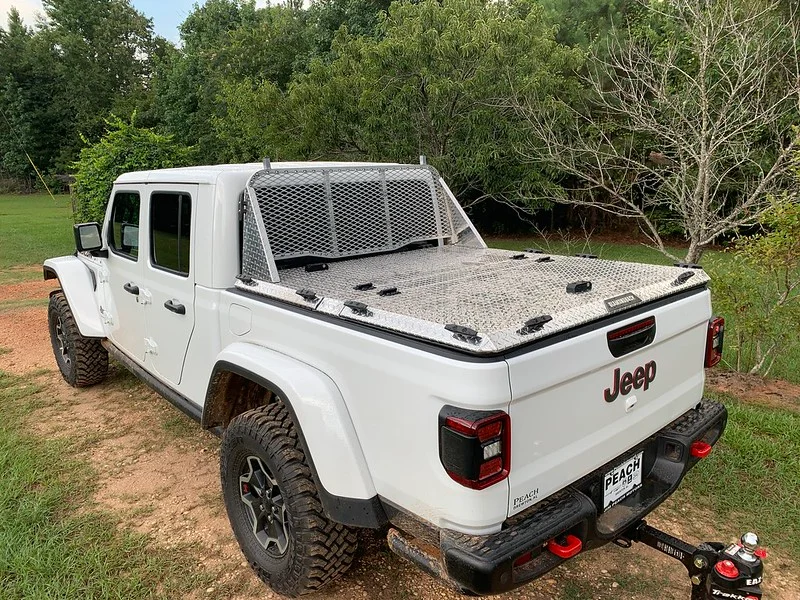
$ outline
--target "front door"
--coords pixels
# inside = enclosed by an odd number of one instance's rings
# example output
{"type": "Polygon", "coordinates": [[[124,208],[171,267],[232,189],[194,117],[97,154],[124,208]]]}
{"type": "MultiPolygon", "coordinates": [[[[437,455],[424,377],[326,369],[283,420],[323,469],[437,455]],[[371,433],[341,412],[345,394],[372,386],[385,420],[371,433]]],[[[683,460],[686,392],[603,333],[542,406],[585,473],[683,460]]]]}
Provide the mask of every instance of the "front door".
{"type": "Polygon", "coordinates": [[[148,304],[145,309],[147,337],[146,342],[146,366],[167,383],[176,386],[181,382],[182,370],[187,350],[194,326],[195,269],[193,262],[196,240],[193,234],[196,214],[197,185],[156,185],[149,185],[146,211],[148,255],[144,261],[144,272],[147,283],[148,304]]]}
{"type": "Polygon", "coordinates": [[[111,200],[110,218],[106,232],[106,237],[109,253],[100,283],[103,287],[101,312],[107,337],[123,352],[139,362],[144,362],[145,346],[143,331],[145,327],[144,306],[140,301],[143,284],[143,267],[144,257],[139,254],[145,230],[139,226],[143,211],[140,190],[120,191],[115,192],[111,200]]]}

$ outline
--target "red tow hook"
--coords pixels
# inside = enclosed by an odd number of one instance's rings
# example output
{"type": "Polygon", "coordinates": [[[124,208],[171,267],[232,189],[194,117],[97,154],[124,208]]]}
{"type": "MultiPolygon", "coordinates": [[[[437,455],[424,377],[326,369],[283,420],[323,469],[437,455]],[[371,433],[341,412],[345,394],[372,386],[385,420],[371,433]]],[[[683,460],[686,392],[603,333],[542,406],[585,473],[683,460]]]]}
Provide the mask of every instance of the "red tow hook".
{"type": "Polygon", "coordinates": [[[558,540],[564,540],[563,544],[555,539],[551,540],[547,543],[547,549],[553,554],[563,559],[568,559],[578,554],[582,548],[582,541],[571,533],[558,540]]]}
{"type": "Polygon", "coordinates": [[[711,453],[712,449],[711,445],[703,441],[696,441],[691,444],[690,450],[690,454],[694,457],[701,459],[707,457],[711,453]]]}

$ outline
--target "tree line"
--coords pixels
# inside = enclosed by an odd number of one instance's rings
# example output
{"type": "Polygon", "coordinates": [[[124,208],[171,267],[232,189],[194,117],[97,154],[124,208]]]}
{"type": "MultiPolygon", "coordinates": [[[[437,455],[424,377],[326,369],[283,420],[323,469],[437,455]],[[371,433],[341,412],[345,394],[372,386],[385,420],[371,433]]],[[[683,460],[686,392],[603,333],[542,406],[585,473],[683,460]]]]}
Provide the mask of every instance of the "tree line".
{"type": "MultiPolygon", "coordinates": [[[[256,7],[253,0],[210,0],[195,7],[180,27],[179,45],[153,34],[152,21],[125,0],[44,0],[44,18],[29,28],[12,8],[0,37],[0,178],[29,187],[36,185],[35,164],[49,179],[74,172],[82,151],[113,131],[118,137],[145,130],[145,142],[113,163],[146,164],[151,146],[155,165],[168,164],[154,155],[166,146],[169,162],[210,163],[294,159],[375,160],[413,162],[422,154],[445,175],[455,192],[480,220],[497,227],[503,214],[532,214],[557,202],[588,205],[594,215],[633,216],[657,247],[672,232],[688,237],[696,260],[715,239],[758,221],[770,198],[787,189],[800,109],[797,21],[792,2],[759,0],[397,0],[317,0],[256,7]]],[[[84,154],[95,166],[114,167],[108,160],[84,154]]]]}

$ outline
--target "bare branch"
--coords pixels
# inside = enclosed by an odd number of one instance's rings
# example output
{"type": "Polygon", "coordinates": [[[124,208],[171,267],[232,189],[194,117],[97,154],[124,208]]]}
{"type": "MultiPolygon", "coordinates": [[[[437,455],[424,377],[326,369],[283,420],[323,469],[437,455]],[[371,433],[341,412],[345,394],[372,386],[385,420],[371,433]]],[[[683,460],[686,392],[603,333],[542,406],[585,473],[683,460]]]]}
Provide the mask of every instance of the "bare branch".
{"type": "Polygon", "coordinates": [[[591,55],[584,83],[589,95],[586,106],[574,107],[559,99],[548,100],[529,96],[513,98],[510,103],[524,118],[530,130],[530,142],[518,150],[527,160],[548,162],[576,184],[565,186],[564,202],[595,207],[615,215],[635,219],[656,248],[667,254],[653,215],[674,214],[683,227],[690,244],[687,260],[697,260],[705,248],[721,235],[756,221],[770,205],[770,199],[785,189],[790,157],[798,148],[798,138],[789,129],[789,115],[800,121],[800,10],[793,7],[786,18],[777,2],[738,2],[734,0],[672,0],[668,3],[646,3],[654,22],[668,25],[674,34],[656,44],[630,30],[610,35],[605,52],[591,55]]]}

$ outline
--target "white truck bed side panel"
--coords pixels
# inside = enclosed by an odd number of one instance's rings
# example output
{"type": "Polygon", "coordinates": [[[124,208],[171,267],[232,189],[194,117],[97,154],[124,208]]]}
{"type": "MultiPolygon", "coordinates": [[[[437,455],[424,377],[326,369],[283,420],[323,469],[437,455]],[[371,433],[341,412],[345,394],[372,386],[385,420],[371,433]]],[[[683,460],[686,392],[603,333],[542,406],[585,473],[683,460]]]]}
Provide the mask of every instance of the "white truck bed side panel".
{"type": "Polygon", "coordinates": [[[269,349],[242,342],[236,342],[226,347],[218,356],[216,360],[229,362],[254,373],[266,372],[266,377],[285,394],[303,429],[304,436],[322,484],[330,494],[352,498],[367,499],[374,496],[376,492],[346,406],[336,385],[327,375],[302,362],[269,349]]]}
{"type": "MultiPolygon", "coordinates": [[[[469,490],[449,478],[440,463],[438,444],[438,414],[444,404],[485,410],[500,409],[507,410],[510,397],[506,362],[474,362],[454,360],[363,332],[307,314],[304,310],[294,311],[257,297],[226,292],[222,297],[221,314],[227,314],[229,304],[234,303],[248,308],[253,312],[252,331],[238,337],[227,328],[223,328],[223,345],[239,340],[267,347],[313,366],[329,376],[340,390],[350,414],[378,494],[386,500],[421,517],[439,527],[455,527],[462,531],[474,533],[497,531],[506,516],[508,488],[506,481],[482,491],[469,490]]],[[[319,474],[327,480],[345,475],[334,467],[333,474],[319,474]]],[[[342,488],[343,495],[352,495],[342,488]]]]}
{"type": "Polygon", "coordinates": [[[220,327],[223,320],[227,323],[227,312],[224,316],[220,314],[220,291],[196,285],[195,290],[195,320],[196,324],[187,349],[181,382],[177,390],[198,406],[203,406],[209,382],[215,359],[221,349],[220,334],[220,327]]]}

